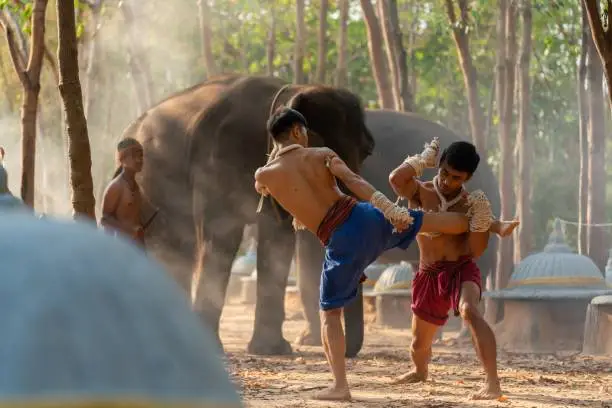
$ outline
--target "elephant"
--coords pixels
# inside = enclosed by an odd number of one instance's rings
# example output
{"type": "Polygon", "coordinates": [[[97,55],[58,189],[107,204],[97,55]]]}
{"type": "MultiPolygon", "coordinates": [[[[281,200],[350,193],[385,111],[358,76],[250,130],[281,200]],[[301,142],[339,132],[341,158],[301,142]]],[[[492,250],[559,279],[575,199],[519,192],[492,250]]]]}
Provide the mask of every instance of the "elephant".
{"type": "MultiPolygon", "coordinates": [[[[403,161],[407,155],[421,153],[425,143],[437,136],[443,148],[453,142],[464,139],[447,128],[413,113],[405,113],[388,110],[366,110],[366,124],[374,137],[375,145],[374,151],[364,162],[360,174],[375,187],[391,198],[394,194],[388,181],[390,172],[403,161]]],[[[323,251],[313,235],[302,231],[298,232],[297,249],[299,268],[298,286],[307,322],[307,326],[297,339],[298,344],[320,345],[320,329],[317,306],[317,301],[320,278],[320,270],[323,260],[323,251]]],[[[500,199],[497,180],[491,168],[485,160],[481,160],[478,170],[467,184],[468,189],[482,189],[488,196],[494,213],[499,215],[500,199]]],[[[415,243],[406,250],[394,249],[386,252],[378,260],[383,263],[395,263],[403,260],[418,264],[418,247],[415,243]]],[[[488,248],[477,262],[481,270],[484,281],[495,266],[496,256],[497,238],[491,236],[488,248]]],[[[429,169],[424,172],[422,179],[431,179],[435,174],[435,170],[429,169]]],[[[359,336],[359,325],[354,325],[350,335],[359,336]]]]}
{"type": "MultiPolygon", "coordinates": [[[[374,148],[374,141],[365,123],[364,110],[359,98],[348,90],[318,85],[289,85],[277,78],[242,75],[225,75],[216,77],[167,98],[148,110],[126,128],[122,136],[138,139],[144,147],[144,166],[137,179],[145,198],[160,212],[147,229],[145,239],[147,250],[165,265],[188,294],[191,290],[194,310],[216,335],[220,346],[218,331],[232,262],[240,245],[245,224],[256,223],[258,233],[257,266],[258,273],[254,331],[247,348],[248,353],[263,355],[289,354],[293,350],[282,334],[285,289],[296,238],[289,215],[273,199],[265,198],[260,214],[257,210],[259,197],[254,188],[254,171],[265,164],[271,141],[266,130],[266,121],[272,111],[282,105],[292,107],[304,115],[308,123],[310,145],[327,146],[336,152],[353,171],[359,172],[361,164],[374,148]]],[[[358,354],[363,336],[363,300],[359,297],[345,309],[346,332],[361,331],[359,336],[347,336],[347,354],[358,354]]]]}

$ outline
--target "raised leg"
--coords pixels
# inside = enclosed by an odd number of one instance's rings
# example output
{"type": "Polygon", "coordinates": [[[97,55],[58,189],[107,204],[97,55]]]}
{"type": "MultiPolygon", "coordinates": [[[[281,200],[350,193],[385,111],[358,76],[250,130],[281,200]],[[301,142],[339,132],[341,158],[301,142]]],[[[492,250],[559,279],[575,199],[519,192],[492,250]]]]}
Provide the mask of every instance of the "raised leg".
{"type": "Polygon", "coordinates": [[[432,351],[431,349],[434,338],[439,328],[440,327],[419,318],[417,315],[413,314],[412,321],[412,333],[411,356],[415,369],[392,380],[391,384],[398,384],[424,382],[428,376],[428,366],[431,356],[432,351]]]}
{"type": "Polygon", "coordinates": [[[215,217],[204,217],[201,231],[198,235],[198,252],[196,260],[196,279],[194,283],[194,310],[201,317],[202,321],[210,327],[218,337],[219,333],[219,322],[223,307],[232,264],[242,239],[244,224],[233,214],[226,214],[215,217]]]}
{"type": "Polygon", "coordinates": [[[345,340],[341,322],[342,309],[333,309],[320,312],[321,316],[322,338],[323,345],[326,357],[334,378],[334,384],[328,389],[316,394],[313,398],[320,400],[343,400],[347,401],[351,399],[346,373],[345,354],[346,351],[345,340]]]}
{"type": "Polygon", "coordinates": [[[306,321],[306,326],[294,342],[299,345],[321,346],[321,329],[319,317],[319,290],[321,275],[321,269],[324,257],[324,252],[320,243],[312,233],[305,231],[301,231],[297,233],[297,261],[299,266],[298,283],[300,297],[306,321]]]}
{"type": "Polygon", "coordinates": [[[295,250],[295,234],[291,226],[291,219],[280,221],[272,214],[261,213],[259,217],[258,224],[257,274],[257,295],[255,315],[254,332],[247,349],[249,353],[261,355],[275,355],[292,354],[291,345],[283,338],[282,327],[285,317],[284,299],[290,265],[295,250]]]}
{"type": "Polygon", "coordinates": [[[486,382],[484,387],[477,393],[472,395],[472,399],[494,399],[501,396],[501,389],[497,371],[496,356],[496,340],[493,332],[482,316],[478,309],[478,305],[480,298],[480,288],[473,282],[464,282],[461,288],[460,309],[461,317],[467,324],[470,330],[476,351],[483,365],[486,375],[486,382]]]}

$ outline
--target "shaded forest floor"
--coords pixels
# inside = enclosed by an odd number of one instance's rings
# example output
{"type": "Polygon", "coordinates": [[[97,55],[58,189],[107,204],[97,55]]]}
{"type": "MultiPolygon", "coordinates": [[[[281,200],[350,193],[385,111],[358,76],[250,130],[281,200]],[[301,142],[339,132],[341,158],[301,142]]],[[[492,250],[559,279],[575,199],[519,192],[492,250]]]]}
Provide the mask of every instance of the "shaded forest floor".
{"type": "MultiPolygon", "coordinates": [[[[429,381],[424,384],[395,386],[387,384],[390,378],[411,368],[408,349],[411,337],[409,331],[381,327],[373,323],[367,323],[364,347],[357,358],[348,361],[349,380],[354,400],[352,404],[314,401],[308,397],[329,384],[331,380],[321,347],[294,346],[294,355],[285,357],[261,357],[246,354],[245,349],[252,332],[254,317],[254,306],[241,304],[233,298],[224,310],[221,326],[221,334],[228,357],[228,371],[241,394],[246,407],[331,407],[340,406],[363,407],[478,407],[483,406],[512,407],[612,407],[612,358],[593,358],[565,353],[542,355],[519,354],[500,352],[498,359],[504,397],[502,401],[470,401],[467,396],[481,387],[484,373],[472,347],[453,344],[457,332],[444,332],[444,340],[434,346],[429,381]]],[[[284,334],[289,341],[293,341],[305,324],[299,308],[288,302],[284,334]]],[[[374,316],[366,315],[366,321],[372,322],[374,316]]]]}

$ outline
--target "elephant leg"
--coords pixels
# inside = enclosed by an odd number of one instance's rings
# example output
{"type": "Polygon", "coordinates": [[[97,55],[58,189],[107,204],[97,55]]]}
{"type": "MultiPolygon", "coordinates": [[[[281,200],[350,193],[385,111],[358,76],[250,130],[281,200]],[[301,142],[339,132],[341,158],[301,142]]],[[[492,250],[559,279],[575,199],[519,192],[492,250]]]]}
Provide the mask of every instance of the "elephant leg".
{"type": "Polygon", "coordinates": [[[221,217],[204,219],[204,225],[202,229],[201,240],[198,244],[198,252],[194,286],[194,311],[200,316],[201,320],[213,330],[221,346],[219,335],[219,323],[224,303],[232,263],[242,240],[244,224],[238,217],[231,214],[227,214],[221,217]]]}
{"type": "Polygon", "coordinates": [[[321,274],[321,270],[324,258],[324,251],[319,242],[312,233],[302,231],[297,233],[297,243],[298,281],[299,294],[306,321],[306,326],[295,341],[298,345],[321,346],[321,340],[319,310],[319,291],[321,274]]]}
{"type": "Polygon", "coordinates": [[[283,338],[282,327],[285,317],[285,309],[284,300],[289,270],[295,247],[295,234],[288,219],[280,223],[274,216],[263,214],[259,217],[258,228],[257,269],[257,294],[255,314],[254,332],[247,348],[248,353],[259,355],[283,355],[292,354],[291,345],[283,338]]]}
{"type": "MultiPolygon", "coordinates": [[[[298,282],[303,309],[307,320],[307,326],[297,339],[295,343],[307,345],[321,345],[320,336],[320,324],[318,316],[319,291],[321,272],[324,256],[324,252],[319,241],[312,233],[300,232],[298,236],[298,250],[299,272],[298,282]]],[[[362,348],[364,333],[364,322],[362,288],[360,284],[357,298],[344,308],[346,352],[346,357],[355,357],[362,348]]]]}

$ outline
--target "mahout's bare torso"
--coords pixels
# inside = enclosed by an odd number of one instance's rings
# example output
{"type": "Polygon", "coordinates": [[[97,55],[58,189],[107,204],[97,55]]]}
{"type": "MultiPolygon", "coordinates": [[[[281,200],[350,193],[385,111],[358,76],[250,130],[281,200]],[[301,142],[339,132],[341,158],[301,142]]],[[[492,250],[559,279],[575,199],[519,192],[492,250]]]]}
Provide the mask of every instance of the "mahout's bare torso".
{"type": "MultiPolygon", "coordinates": [[[[420,263],[427,264],[442,260],[446,260],[453,261],[464,255],[468,255],[470,251],[466,234],[458,235],[420,234],[417,237],[420,253],[420,263]]],[[[439,212],[441,201],[435,189],[432,181],[420,182],[417,195],[410,203],[410,208],[421,208],[427,212],[439,212]]],[[[447,203],[452,204],[445,210],[450,212],[467,213],[468,209],[466,194],[461,193],[454,204],[452,199],[447,199],[447,203]]]]}

